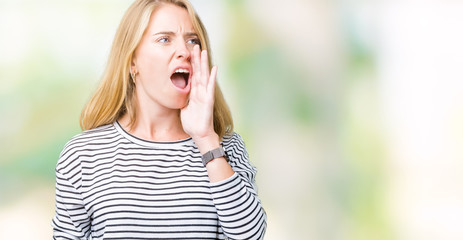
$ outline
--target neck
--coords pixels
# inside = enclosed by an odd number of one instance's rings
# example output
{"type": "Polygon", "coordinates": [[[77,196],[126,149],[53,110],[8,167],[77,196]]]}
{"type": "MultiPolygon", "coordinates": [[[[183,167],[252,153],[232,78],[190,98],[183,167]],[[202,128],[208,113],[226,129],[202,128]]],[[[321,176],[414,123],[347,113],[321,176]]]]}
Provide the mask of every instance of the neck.
{"type": "MultiPolygon", "coordinates": [[[[176,109],[157,109],[155,108],[150,111],[143,110],[142,111],[138,104],[136,111],[136,118],[133,125],[129,126],[131,120],[128,114],[124,114],[119,120],[122,127],[131,134],[139,138],[151,141],[156,141],[160,142],[167,141],[175,141],[184,139],[189,137],[189,135],[185,133],[182,126],[180,116],[180,110],[176,109]]],[[[150,108],[142,108],[146,110],[150,108]]]]}

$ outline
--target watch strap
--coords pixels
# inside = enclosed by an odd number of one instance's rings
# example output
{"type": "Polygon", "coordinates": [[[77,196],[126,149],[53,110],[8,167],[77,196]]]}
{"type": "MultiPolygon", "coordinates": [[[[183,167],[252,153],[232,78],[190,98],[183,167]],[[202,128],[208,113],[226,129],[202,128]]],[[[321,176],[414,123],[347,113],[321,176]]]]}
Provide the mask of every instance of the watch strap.
{"type": "Polygon", "coordinates": [[[202,156],[202,161],[204,166],[206,166],[208,162],[209,162],[214,159],[221,157],[226,157],[226,155],[225,151],[223,147],[219,147],[217,148],[207,152],[203,155],[202,156]]]}

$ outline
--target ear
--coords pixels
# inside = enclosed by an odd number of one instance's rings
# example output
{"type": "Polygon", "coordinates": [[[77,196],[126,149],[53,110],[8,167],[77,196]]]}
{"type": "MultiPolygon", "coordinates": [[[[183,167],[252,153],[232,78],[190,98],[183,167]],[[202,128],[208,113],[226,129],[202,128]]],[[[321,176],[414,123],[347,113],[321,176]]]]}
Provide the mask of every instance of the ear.
{"type": "Polygon", "coordinates": [[[133,57],[131,61],[130,72],[132,74],[137,74],[136,66],[135,61],[136,61],[135,56],[134,59],[133,57]]]}
{"type": "Polygon", "coordinates": [[[133,58],[131,61],[130,66],[129,73],[133,83],[135,84],[136,78],[136,76],[138,72],[137,71],[135,61],[137,61],[133,58]]]}

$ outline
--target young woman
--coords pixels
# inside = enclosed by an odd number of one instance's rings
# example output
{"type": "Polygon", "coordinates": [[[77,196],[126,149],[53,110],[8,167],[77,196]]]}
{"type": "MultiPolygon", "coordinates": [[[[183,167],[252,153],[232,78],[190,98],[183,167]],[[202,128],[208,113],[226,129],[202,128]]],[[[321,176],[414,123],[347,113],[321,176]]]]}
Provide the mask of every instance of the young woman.
{"type": "Polygon", "coordinates": [[[266,216],[256,192],[255,180],[256,170],[250,163],[242,138],[234,132],[231,115],[219,88],[215,83],[217,67],[211,67],[208,38],[203,25],[188,0],[136,0],[126,12],[116,33],[106,70],[99,88],[82,111],[81,126],[85,131],[71,139],[63,149],[56,167],[56,213],[52,222],[54,239],[262,239],[266,229],[266,216]]]}

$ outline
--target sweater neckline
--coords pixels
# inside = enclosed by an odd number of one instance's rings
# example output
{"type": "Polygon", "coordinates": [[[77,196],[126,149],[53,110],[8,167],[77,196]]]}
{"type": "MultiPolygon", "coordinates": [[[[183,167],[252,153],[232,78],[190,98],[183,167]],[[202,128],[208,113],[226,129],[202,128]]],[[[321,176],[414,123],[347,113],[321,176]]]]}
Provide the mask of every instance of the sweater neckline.
{"type": "Polygon", "coordinates": [[[191,137],[188,138],[175,141],[167,141],[163,142],[153,141],[142,139],[131,134],[124,129],[122,127],[118,121],[115,121],[113,124],[116,129],[123,137],[132,142],[136,144],[152,148],[158,148],[173,147],[178,146],[193,145],[194,143],[191,137]]]}

